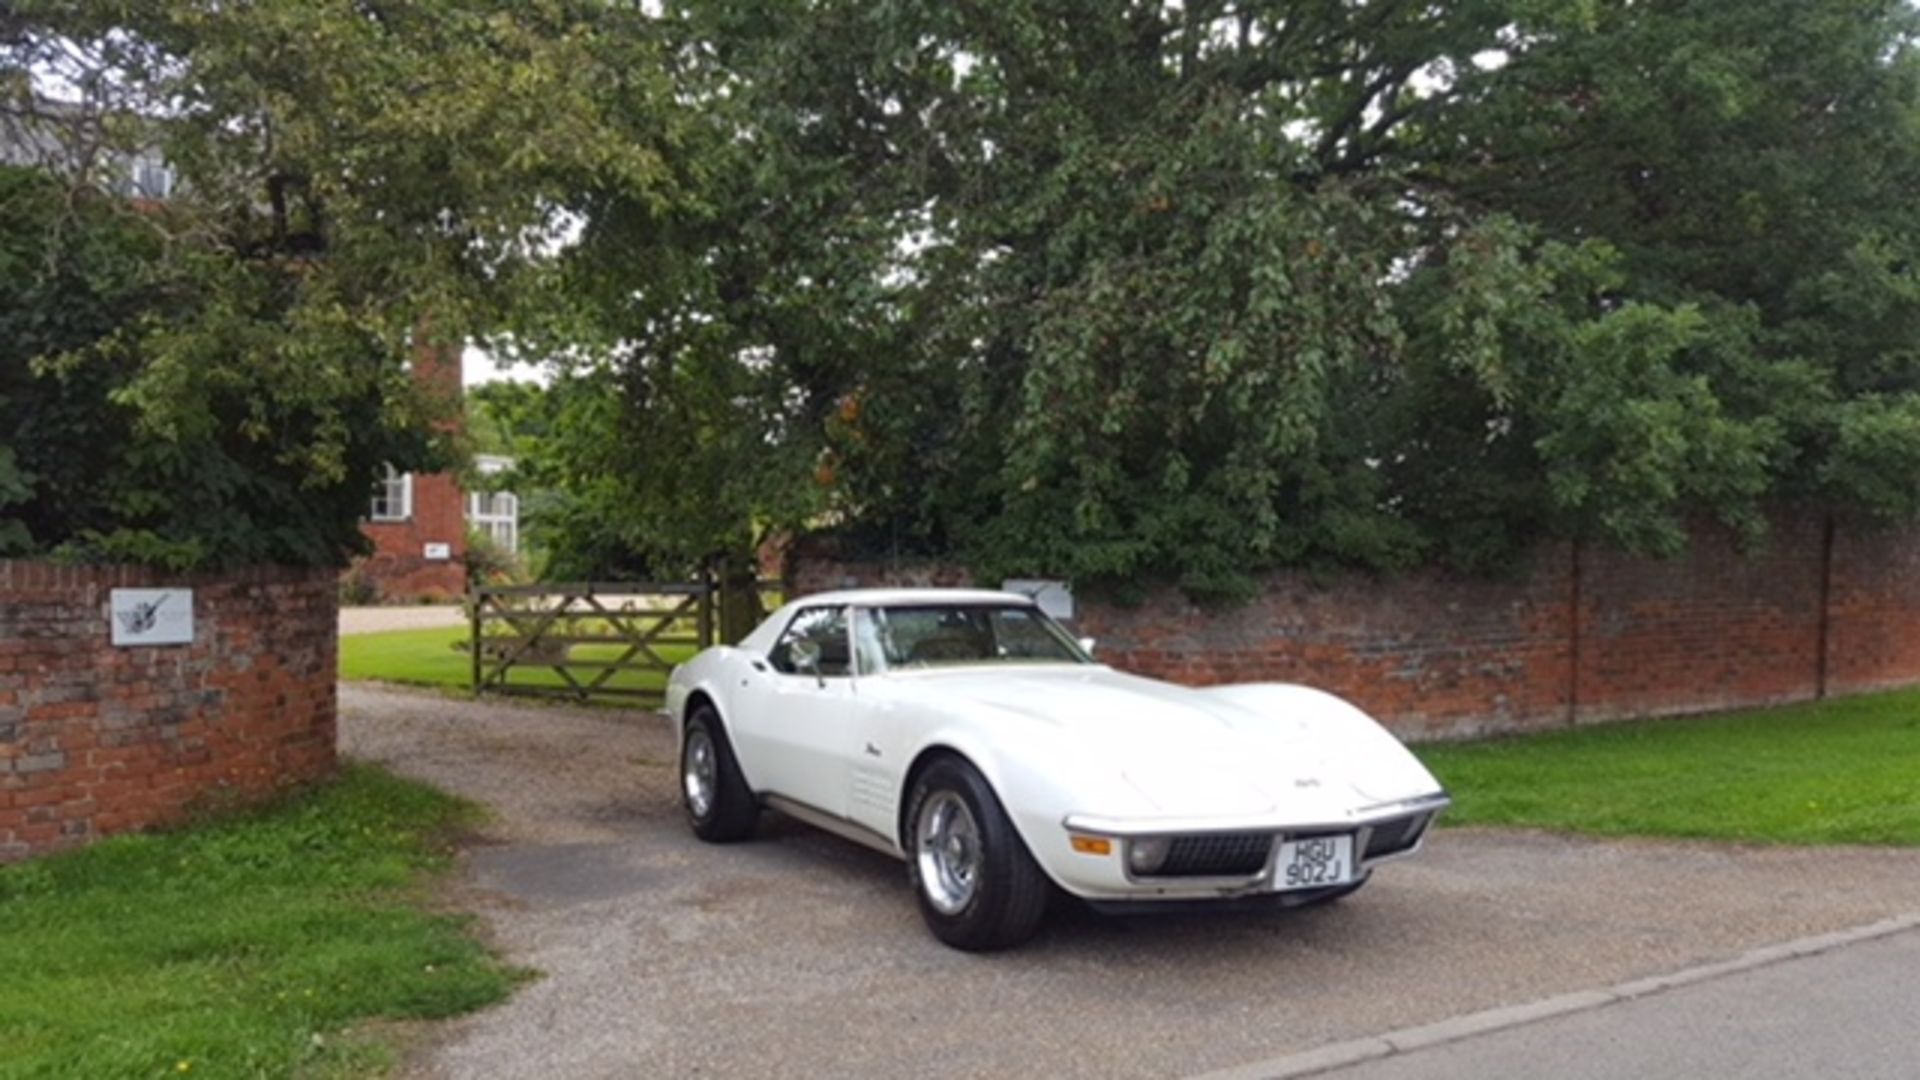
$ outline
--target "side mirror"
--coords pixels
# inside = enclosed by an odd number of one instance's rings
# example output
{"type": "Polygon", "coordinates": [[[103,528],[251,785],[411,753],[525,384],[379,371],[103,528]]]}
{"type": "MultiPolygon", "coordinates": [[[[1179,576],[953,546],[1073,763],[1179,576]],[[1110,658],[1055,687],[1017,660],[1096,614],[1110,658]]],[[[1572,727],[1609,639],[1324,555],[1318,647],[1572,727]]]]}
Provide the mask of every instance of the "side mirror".
{"type": "Polygon", "coordinates": [[[1077,639],[1079,647],[1089,656],[1093,655],[1096,643],[1096,639],[1092,637],[1081,637],[1077,639]]]}

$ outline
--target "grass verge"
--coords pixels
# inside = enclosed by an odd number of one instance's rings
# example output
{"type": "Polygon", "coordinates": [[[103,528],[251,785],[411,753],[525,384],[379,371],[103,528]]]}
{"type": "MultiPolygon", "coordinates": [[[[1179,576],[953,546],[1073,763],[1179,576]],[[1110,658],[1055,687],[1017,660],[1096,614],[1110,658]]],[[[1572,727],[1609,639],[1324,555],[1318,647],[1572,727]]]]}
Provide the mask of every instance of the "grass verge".
{"type": "Polygon", "coordinates": [[[344,681],[382,681],[417,685],[467,689],[470,684],[471,662],[468,654],[454,647],[467,639],[468,631],[464,626],[367,633],[343,636],[339,643],[339,673],[344,681]]]}
{"type": "Polygon", "coordinates": [[[1920,845],[1920,691],[1902,691],[1793,706],[1689,718],[1624,723],[1468,743],[1423,745],[1415,749],[1457,799],[1449,823],[1526,826],[1604,835],[1642,835],[1799,844],[1920,845]]]}
{"type": "MultiPolygon", "coordinates": [[[[471,654],[455,646],[467,640],[469,630],[462,626],[347,635],[340,639],[339,660],[340,678],[351,681],[379,681],[468,692],[471,686],[471,654]]],[[[552,668],[517,665],[510,673],[510,685],[558,688],[568,685],[552,668]]],[[[660,690],[665,687],[666,673],[653,671],[619,671],[607,682],[610,688],[660,690]]],[[[573,646],[574,659],[613,661],[625,651],[623,646],[607,644],[573,646]]],[[[667,660],[678,664],[696,651],[687,646],[661,646],[656,650],[667,660]]],[[[580,679],[596,675],[598,671],[589,671],[580,679]]]]}
{"type": "Polygon", "coordinates": [[[469,919],[425,910],[424,880],[447,863],[446,836],[478,815],[473,805],[369,766],[348,766],[338,779],[263,809],[172,832],[111,838],[84,849],[0,870],[0,1077],[361,1076],[385,1070],[395,1053],[391,1042],[352,1026],[374,1019],[435,1019],[469,1011],[504,998],[519,978],[469,933],[469,919]]]}

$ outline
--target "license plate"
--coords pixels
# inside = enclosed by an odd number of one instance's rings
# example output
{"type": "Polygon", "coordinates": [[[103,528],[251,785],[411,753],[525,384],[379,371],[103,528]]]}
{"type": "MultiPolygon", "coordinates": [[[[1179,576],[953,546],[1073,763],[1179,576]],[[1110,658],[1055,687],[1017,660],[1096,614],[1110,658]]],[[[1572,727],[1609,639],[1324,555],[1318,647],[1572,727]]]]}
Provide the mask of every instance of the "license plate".
{"type": "Polygon", "coordinates": [[[1277,888],[1281,891],[1330,887],[1350,883],[1354,877],[1353,837],[1348,835],[1287,840],[1281,844],[1276,877],[1277,888]]]}

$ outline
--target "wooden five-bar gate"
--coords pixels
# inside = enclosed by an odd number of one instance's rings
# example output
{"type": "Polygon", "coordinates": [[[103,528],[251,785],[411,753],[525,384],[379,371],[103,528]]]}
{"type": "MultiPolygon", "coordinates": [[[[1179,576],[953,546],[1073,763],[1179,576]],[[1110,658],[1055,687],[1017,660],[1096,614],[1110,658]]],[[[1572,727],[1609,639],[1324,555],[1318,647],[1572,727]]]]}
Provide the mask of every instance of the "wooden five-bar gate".
{"type": "Polygon", "coordinates": [[[702,648],[743,635],[767,603],[773,583],[753,582],[751,597],[740,597],[714,581],[661,583],[590,583],[484,586],[468,593],[472,687],[475,692],[622,700],[654,706],[662,700],[667,677],[674,666],[702,648]]]}

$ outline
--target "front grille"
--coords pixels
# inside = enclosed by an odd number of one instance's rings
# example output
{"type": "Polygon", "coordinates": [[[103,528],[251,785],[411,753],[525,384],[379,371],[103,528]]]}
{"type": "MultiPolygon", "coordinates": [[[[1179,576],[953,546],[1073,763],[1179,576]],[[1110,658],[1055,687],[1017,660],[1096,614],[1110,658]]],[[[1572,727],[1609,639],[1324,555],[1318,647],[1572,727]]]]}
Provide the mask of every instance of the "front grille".
{"type": "MultiPolygon", "coordinates": [[[[1167,854],[1160,868],[1138,876],[1158,878],[1253,877],[1267,868],[1276,835],[1270,832],[1191,833],[1171,837],[1167,854]]],[[[1419,814],[1378,823],[1372,827],[1360,859],[1365,861],[1407,851],[1417,843],[1431,819],[1431,815],[1419,814]]]]}
{"type": "Polygon", "coordinates": [[[1274,837],[1270,832],[1244,832],[1240,833],[1195,834],[1173,837],[1164,863],[1154,876],[1169,877],[1225,877],[1252,876],[1265,870],[1274,837]]]}
{"type": "Polygon", "coordinates": [[[1375,824],[1366,845],[1364,858],[1371,859],[1398,853],[1409,849],[1417,842],[1429,819],[1429,815],[1416,815],[1375,824]]]}

